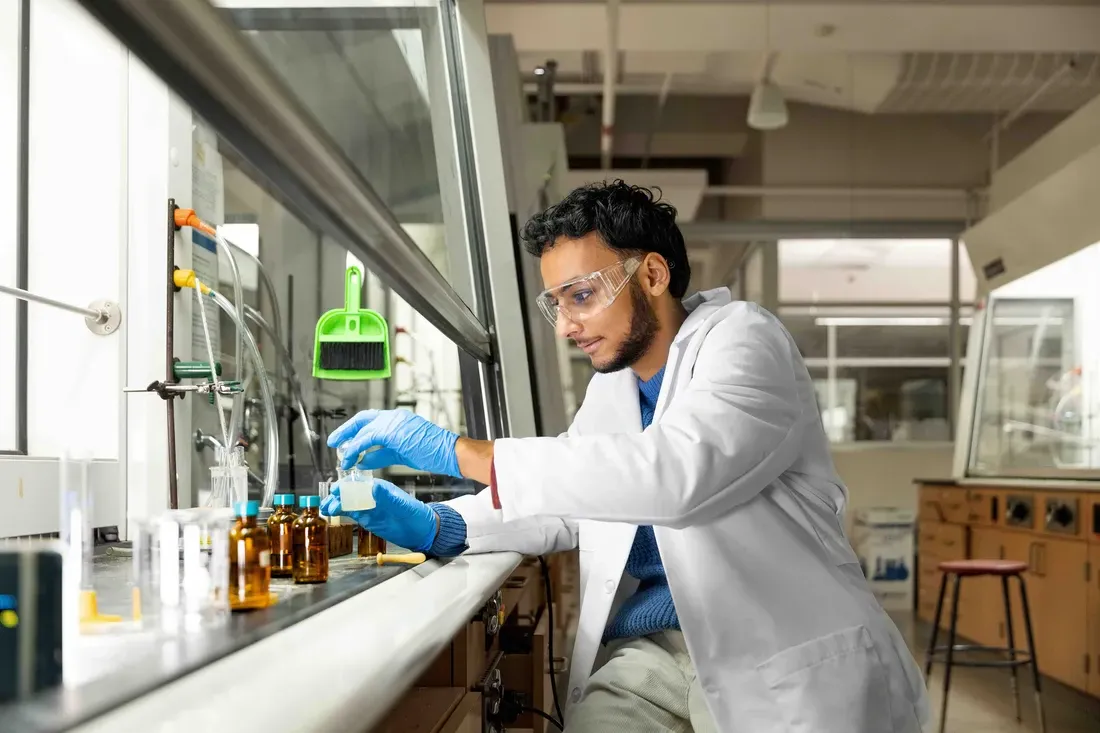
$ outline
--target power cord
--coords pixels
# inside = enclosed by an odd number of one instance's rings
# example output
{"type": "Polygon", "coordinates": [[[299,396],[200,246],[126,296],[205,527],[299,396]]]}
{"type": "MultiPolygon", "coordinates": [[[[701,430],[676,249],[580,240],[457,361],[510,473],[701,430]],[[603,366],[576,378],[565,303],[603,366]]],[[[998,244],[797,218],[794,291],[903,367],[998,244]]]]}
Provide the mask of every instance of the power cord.
{"type": "Polygon", "coordinates": [[[500,719],[502,723],[509,725],[515,722],[521,713],[530,713],[542,718],[551,724],[559,731],[563,730],[562,724],[551,715],[528,704],[529,700],[527,694],[505,689],[501,700],[500,711],[500,719]]]}
{"type": "Polygon", "coordinates": [[[556,674],[554,670],[555,659],[553,641],[555,628],[553,614],[553,597],[549,567],[544,557],[540,556],[538,558],[543,577],[545,590],[545,599],[547,607],[549,628],[548,635],[548,654],[550,667],[551,685],[552,695],[556,713],[558,717],[557,726],[559,730],[563,730],[564,718],[558,694],[556,674]]]}

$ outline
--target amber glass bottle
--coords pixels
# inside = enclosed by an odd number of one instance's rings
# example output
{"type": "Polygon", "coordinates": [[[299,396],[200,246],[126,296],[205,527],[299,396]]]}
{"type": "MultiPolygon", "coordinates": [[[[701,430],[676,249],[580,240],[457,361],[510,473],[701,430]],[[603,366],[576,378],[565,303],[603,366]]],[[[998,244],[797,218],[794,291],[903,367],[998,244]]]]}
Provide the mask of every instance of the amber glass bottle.
{"type": "Polygon", "coordinates": [[[229,534],[230,590],[230,606],[232,610],[248,610],[267,607],[269,603],[271,542],[267,527],[259,525],[257,521],[259,503],[255,501],[237,502],[234,508],[238,518],[229,534]]]}
{"type": "Polygon", "coordinates": [[[271,577],[293,577],[293,524],[298,515],[293,511],[295,494],[276,494],[274,502],[274,511],[268,520],[267,525],[271,539],[271,577]]]}
{"type": "Polygon", "coordinates": [[[293,523],[293,575],[295,583],[326,583],[328,576],[329,554],[327,532],[329,523],[319,514],[320,496],[302,496],[299,501],[300,515],[293,523]]]}
{"type": "Polygon", "coordinates": [[[373,558],[379,553],[385,553],[387,545],[385,540],[358,526],[357,530],[358,538],[358,548],[357,552],[358,556],[373,558]]]}

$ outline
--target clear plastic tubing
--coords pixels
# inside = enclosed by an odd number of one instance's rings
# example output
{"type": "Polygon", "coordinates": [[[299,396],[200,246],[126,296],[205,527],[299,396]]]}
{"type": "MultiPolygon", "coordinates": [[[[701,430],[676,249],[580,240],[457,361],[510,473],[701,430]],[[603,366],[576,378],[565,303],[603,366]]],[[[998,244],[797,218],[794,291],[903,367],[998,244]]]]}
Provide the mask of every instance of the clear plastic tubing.
{"type": "Polygon", "coordinates": [[[262,507],[271,507],[278,487],[279,438],[277,417],[270,382],[267,376],[261,354],[252,334],[229,301],[215,290],[210,290],[210,296],[219,307],[233,320],[238,332],[244,336],[245,342],[251,354],[260,386],[262,403],[265,414],[265,484],[262,507]]]}
{"type": "MultiPolygon", "coordinates": [[[[225,254],[230,266],[231,274],[233,281],[233,292],[238,324],[234,341],[235,375],[238,380],[244,383],[243,352],[244,335],[241,330],[248,331],[243,325],[244,321],[244,303],[242,281],[233,249],[221,234],[215,230],[217,245],[225,254]]],[[[240,393],[232,395],[232,405],[229,424],[230,438],[230,443],[235,442],[240,434],[243,418],[243,407],[244,393],[240,393]]],[[[263,374],[262,364],[257,370],[263,374]]]]}

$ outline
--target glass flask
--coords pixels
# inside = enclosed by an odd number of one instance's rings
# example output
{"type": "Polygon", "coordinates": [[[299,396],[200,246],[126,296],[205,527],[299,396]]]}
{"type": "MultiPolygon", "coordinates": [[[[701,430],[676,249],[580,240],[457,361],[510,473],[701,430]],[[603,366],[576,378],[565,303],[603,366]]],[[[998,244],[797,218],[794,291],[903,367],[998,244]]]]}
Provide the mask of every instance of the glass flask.
{"type": "Polygon", "coordinates": [[[231,609],[235,611],[266,608],[269,604],[271,569],[271,541],[267,526],[258,524],[259,501],[237,502],[235,509],[238,518],[229,534],[229,557],[230,575],[229,592],[231,609]]]}
{"type": "Polygon", "coordinates": [[[295,583],[319,583],[326,582],[328,578],[329,554],[327,533],[329,523],[319,514],[320,496],[302,496],[299,501],[300,515],[293,524],[293,558],[294,562],[293,575],[295,583]]]}
{"type": "Polygon", "coordinates": [[[277,494],[274,501],[275,510],[267,522],[271,543],[271,577],[293,577],[293,524],[298,515],[293,511],[295,494],[277,494]]]}

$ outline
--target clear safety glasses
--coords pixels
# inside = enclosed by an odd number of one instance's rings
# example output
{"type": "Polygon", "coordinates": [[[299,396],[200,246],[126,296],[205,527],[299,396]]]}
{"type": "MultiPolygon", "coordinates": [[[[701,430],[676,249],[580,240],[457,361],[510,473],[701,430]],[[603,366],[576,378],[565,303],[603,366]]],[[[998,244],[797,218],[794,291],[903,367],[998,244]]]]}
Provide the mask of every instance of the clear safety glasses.
{"type": "Polygon", "coordinates": [[[642,258],[634,257],[556,286],[541,293],[536,299],[540,309],[551,324],[556,326],[559,313],[563,314],[566,319],[575,323],[582,322],[602,312],[612,304],[640,265],[642,258]]]}

